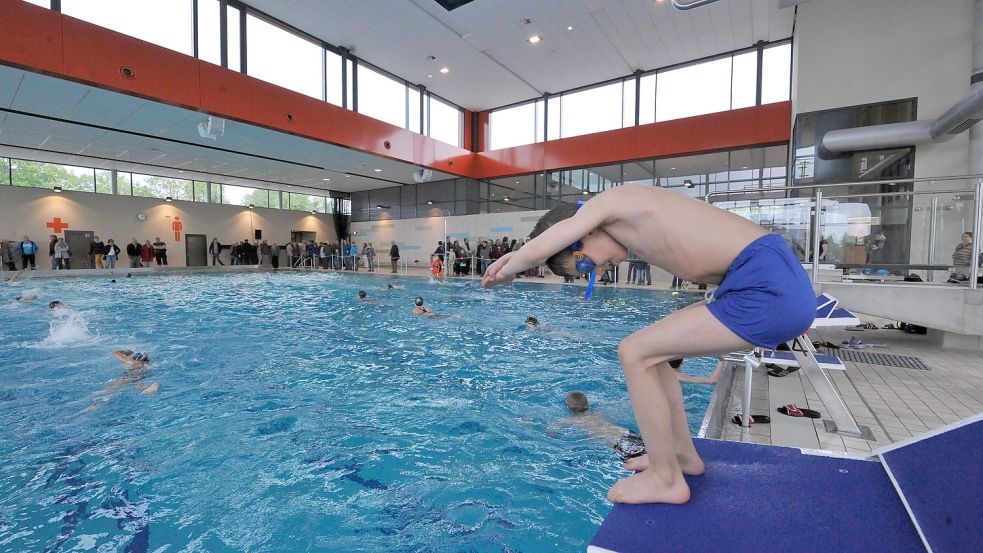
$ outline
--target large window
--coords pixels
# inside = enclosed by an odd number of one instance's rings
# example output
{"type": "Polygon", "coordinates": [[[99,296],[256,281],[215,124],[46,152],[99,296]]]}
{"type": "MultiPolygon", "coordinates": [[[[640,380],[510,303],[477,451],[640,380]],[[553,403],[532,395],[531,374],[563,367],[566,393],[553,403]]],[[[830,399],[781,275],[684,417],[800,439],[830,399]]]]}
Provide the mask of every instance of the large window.
{"type": "Polygon", "coordinates": [[[132,195],[137,196],[157,198],[165,198],[170,197],[175,200],[192,201],[194,197],[192,181],[188,180],[156,176],[137,174],[132,174],[132,195]]]}
{"type": "Polygon", "coordinates": [[[247,73],[252,76],[315,98],[323,99],[323,85],[324,81],[322,51],[320,46],[269,23],[252,15],[247,15],[247,73]]]}
{"type": "Polygon", "coordinates": [[[0,158],[0,185],[10,185],[10,161],[6,158],[0,158]]]}
{"type": "Polygon", "coordinates": [[[763,55],[762,86],[762,104],[784,101],[790,99],[791,44],[787,43],[770,47],[765,49],[763,55]]]}
{"type": "Polygon", "coordinates": [[[560,96],[560,109],[555,114],[551,109],[549,119],[559,118],[560,136],[551,136],[551,138],[563,138],[620,128],[626,123],[630,125],[634,125],[634,103],[635,84],[633,79],[627,83],[623,81],[560,96]],[[625,88],[630,89],[629,96],[631,107],[627,110],[630,118],[625,121],[625,88]]]}
{"type": "Polygon", "coordinates": [[[13,159],[9,161],[13,186],[17,186],[52,189],[57,185],[64,190],[73,191],[93,192],[95,187],[93,169],[39,162],[13,159]]]}
{"type": "Polygon", "coordinates": [[[61,10],[64,14],[96,24],[163,47],[193,56],[192,0],[145,1],[123,0],[61,0],[61,10]]]}
{"type": "Polygon", "coordinates": [[[218,0],[197,0],[198,46],[198,58],[216,65],[221,65],[220,5],[218,0]]]}
{"type": "Polygon", "coordinates": [[[325,87],[326,93],[326,101],[337,106],[343,106],[342,57],[330,51],[325,50],[325,61],[326,71],[325,75],[326,81],[325,87]]]}
{"type": "Polygon", "coordinates": [[[289,193],[289,210],[314,211],[321,213],[327,212],[327,205],[326,198],[321,196],[293,193],[289,193]]]}
{"type": "Polygon", "coordinates": [[[498,149],[533,143],[542,140],[541,126],[537,125],[537,111],[542,104],[541,100],[513,107],[494,111],[489,114],[489,149],[498,149]]]}
{"type": "Polygon", "coordinates": [[[430,123],[430,129],[429,136],[440,141],[457,146],[461,145],[462,115],[460,110],[434,98],[430,98],[430,107],[429,111],[430,123]]]}
{"type": "Polygon", "coordinates": [[[233,205],[261,207],[265,208],[270,207],[269,202],[269,197],[270,191],[264,189],[260,189],[228,185],[222,185],[222,203],[233,205]]]}
{"type": "Polygon", "coordinates": [[[730,57],[659,73],[658,78],[656,96],[656,121],[664,121],[723,111],[730,109],[731,75],[731,59],[730,57]]]}
{"type": "Polygon", "coordinates": [[[406,107],[407,97],[406,86],[364,65],[358,65],[358,112],[402,128],[407,128],[407,111],[406,107]]]}
{"type": "Polygon", "coordinates": [[[227,6],[226,14],[227,20],[227,36],[228,68],[237,71],[241,71],[241,11],[237,8],[231,6],[227,6]]]}

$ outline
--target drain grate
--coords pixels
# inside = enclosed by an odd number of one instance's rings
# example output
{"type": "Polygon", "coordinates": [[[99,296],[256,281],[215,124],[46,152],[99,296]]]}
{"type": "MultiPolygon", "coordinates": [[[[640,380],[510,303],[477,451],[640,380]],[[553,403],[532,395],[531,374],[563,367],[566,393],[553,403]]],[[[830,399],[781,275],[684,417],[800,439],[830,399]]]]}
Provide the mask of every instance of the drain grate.
{"type": "Polygon", "coordinates": [[[861,350],[845,349],[841,349],[836,353],[842,360],[867,364],[929,371],[929,368],[920,358],[911,356],[887,354],[875,353],[861,350]]]}

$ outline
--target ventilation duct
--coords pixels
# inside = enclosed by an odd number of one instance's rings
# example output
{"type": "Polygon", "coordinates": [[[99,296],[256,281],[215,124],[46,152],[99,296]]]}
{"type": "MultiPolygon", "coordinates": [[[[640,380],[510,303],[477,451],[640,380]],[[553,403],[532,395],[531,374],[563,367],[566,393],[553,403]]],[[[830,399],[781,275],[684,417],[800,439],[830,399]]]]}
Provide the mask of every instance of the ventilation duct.
{"type": "Polygon", "coordinates": [[[978,88],[935,120],[917,121],[827,131],[822,140],[820,152],[841,153],[861,150],[884,149],[923,144],[944,142],[974,126],[983,118],[983,88],[978,88]]]}

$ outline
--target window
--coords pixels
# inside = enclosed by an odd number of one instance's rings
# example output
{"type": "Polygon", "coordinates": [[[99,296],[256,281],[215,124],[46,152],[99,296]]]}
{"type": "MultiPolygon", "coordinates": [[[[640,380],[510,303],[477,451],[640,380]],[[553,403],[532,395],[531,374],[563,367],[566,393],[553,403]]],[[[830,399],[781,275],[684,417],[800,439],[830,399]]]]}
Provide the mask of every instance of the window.
{"type": "MultiPolygon", "coordinates": [[[[489,149],[499,149],[535,143],[537,137],[536,120],[537,102],[531,102],[519,106],[493,111],[489,114],[489,128],[490,134],[489,149]]],[[[551,135],[551,139],[556,137],[551,135]]]]}
{"type": "Polygon", "coordinates": [[[457,146],[461,146],[461,128],[462,116],[461,111],[443,102],[431,97],[429,102],[430,104],[430,129],[429,136],[440,141],[457,146]]]}
{"type": "Polygon", "coordinates": [[[193,201],[207,203],[208,201],[208,182],[194,181],[193,184],[194,192],[193,201]]]}
{"type": "Polygon", "coordinates": [[[192,0],[169,0],[165,2],[135,2],[131,0],[101,0],[97,2],[89,0],[61,0],[61,13],[149,42],[189,55],[193,55],[192,32],[192,0]]]}
{"type": "Polygon", "coordinates": [[[731,57],[701,63],[659,73],[656,100],[656,121],[664,121],[729,110],[730,106],[731,80],[731,57]]]}
{"type": "Polygon", "coordinates": [[[113,194],[112,171],[96,169],[95,172],[95,184],[97,193],[109,194],[113,194]]]}
{"type": "MultiPolygon", "coordinates": [[[[623,106],[624,99],[623,88],[626,84],[622,81],[561,96],[560,101],[560,113],[555,113],[550,109],[549,118],[560,117],[560,136],[554,138],[563,138],[614,129],[622,128],[625,110],[623,106]]],[[[630,82],[632,106],[631,110],[631,124],[634,124],[634,81],[630,82]]]]}
{"type": "Polygon", "coordinates": [[[198,52],[198,58],[216,65],[221,65],[220,7],[219,0],[197,0],[198,52]]]}
{"type": "Polygon", "coordinates": [[[45,8],[49,8],[50,10],[50,0],[24,0],[32,4],[34,4],[45,8]]]}
{"type": "Polygon", "coordinates": [[[655,122],[655,108],[656,94],[657,74],[652,74],[641,77],[640,84],[639,107],[639,124],[649,124],[655,122]]]}
{"type": "Polygon", "coordinates": [[[269,207],[269,191],[265,189],[260,189],[228,185],[221,185],[222,189],[222,203],[232,205],[262,207],[264,208],[269,207]]]}
{"type": "Polygon", "coordinates": [[[358,112],[402,128],[407,128],[406,91],[406,86],[360,63],[358,67],[358,112]]]}
{"type": "Polygon", "coordinates": [[[93,169],[22,160],[11,159],[10,166],[13,186],[19,186],[51,189],[57,186],[61,186],[63,190],[94,192],[94,174],[93,169]]]}
{"type": "Polygon", "coordinates": [[[731,109],[736,109],[754,106],[756,102],[757,50],[733,56],[731,92],[731,109]]]}
{"type": "Polygon", "coordinates": [[[137,174],[132,174],[132,195],[136,196],[156,198],[163,198],[170,197],[175,200],[193,201],[193,192],[192,181],[172,178],[137,174]]]}
{"type": "Polygon", "coordinates": [[[324,80],[323,69],[322,48],[318,45],[282,29],[250,14],[247,18],[247,73],[252,76],[297,92],[323,100],[323,86],[324,80]]]}
{"type": "Polygon", "coordinates": [[[210,191],[211,195],[210,200],[209,198],[210,203],[215,203],[219,204],[222,203],[222,191],[223,185],[216,183],[211,183],[210,191]]]}
{"type": "Polygon", "coordinates": [[[10,160],[6,158],[0,158],[0,185],[10,185],[10,160]]]}
{"type": "Polygon", "coordinates": [[[322,213],[326,213],[326,205],[325,198],[321,196],[300,194],[296,193],[289,193],[289,209],[301,211],[316,211],[322,213]]]}
{"type": "Polygon", "coordinates": [[[117,172],[117,195],[132,195],[132,173],[117,172]]]}
{"type": "Polygon", "coordinates": [[[762,84],[762,104],[785,101],[790,98],[791,64],[791,43],[786,43],[766,48],[763,53],[762,84]]]}
{"type": "Polygon", "coordinates": [[[228,68],[235,71],[241,71],[241,11],[237,8],[228,5],[226,13],[227,17],[228,68]]]}
{"type": "Polygon", "coordinates": [[[342,58],[338,54],[325,50],[325,64],[326,72],[325,76],[326,80],[325,88],[326,92],[326,101],[337,106],[343,106],[342,58]]]}
{"type": "Polygon", "coordinates": [[[281,207],[281,192],[276,190],[269,190],[269,208],[280,209],[281,207]]]}
{"type": "Polygon", "coordinates": [[[408,129],[417,133],[423,134],[424,130],[421,124],[421,94],[420,90],[412,86],[407,86],[408,96],[408,129]]]}

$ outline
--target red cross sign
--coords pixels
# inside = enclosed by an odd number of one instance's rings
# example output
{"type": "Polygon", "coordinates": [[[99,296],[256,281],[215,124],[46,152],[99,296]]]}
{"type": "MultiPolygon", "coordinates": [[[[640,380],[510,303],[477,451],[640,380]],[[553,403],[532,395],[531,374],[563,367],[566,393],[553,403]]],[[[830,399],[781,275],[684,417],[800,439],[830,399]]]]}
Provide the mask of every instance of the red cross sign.
{"type": "Polygon", "coordinates": [[[54,219],[46,224],[47,227],[52,229],[53,233],[58,234],[62,233],[62,229],[69,228],[69,224],[66,222],[62,222],[61,217],[55,217],[54,219]]]}

